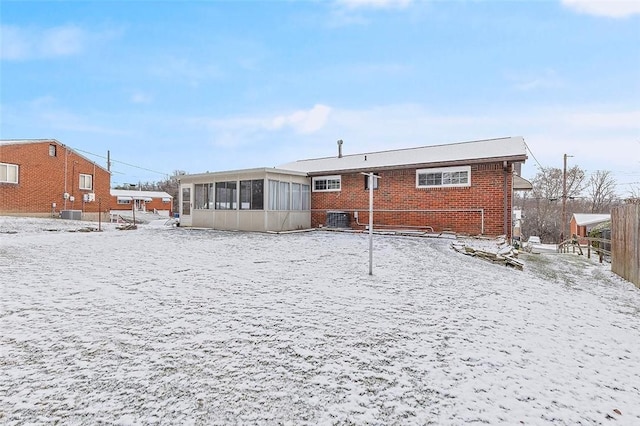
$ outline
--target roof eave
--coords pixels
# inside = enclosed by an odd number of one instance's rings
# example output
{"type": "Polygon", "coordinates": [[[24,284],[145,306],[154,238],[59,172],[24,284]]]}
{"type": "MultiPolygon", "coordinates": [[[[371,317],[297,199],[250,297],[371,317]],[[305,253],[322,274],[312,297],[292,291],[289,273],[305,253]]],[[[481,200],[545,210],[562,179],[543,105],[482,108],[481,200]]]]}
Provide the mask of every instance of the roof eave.
{"type": "Polygon", "coordinates": [[[507,156],[458,160],[409,164],[369,167],[361,167],[345,169],[339,169],[315,171],[307,173],[310,176],[315,176],[331,174],[340,174],[359,173],[364,170],[371,171],[380,171],[406,169],[431,168],[467,165],[487,163],[491,163],[507,161],[509,163],[516,163],[526,161],[527,157],[526,155],[515,155],[513,156],[507,156]]]}

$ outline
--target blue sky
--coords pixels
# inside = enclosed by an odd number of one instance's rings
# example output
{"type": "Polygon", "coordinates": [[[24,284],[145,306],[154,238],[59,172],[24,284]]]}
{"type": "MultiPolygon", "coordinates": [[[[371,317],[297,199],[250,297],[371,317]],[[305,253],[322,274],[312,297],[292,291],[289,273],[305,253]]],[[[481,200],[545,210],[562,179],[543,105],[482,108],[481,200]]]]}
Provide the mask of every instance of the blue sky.
{"type": "Polygon", "coordinates": [[[578,165],[590,173],[600,169],[614,172],[621,195],[640,185],[640,2],[607,0],[470,1],[382,0],[300,1],[120,1],[3,1],[0,5],[1,34],[0,69],[1,139],[55,138],[103,164],[108,149],[114,161],[112,184],[162,180],[176,169],[192,173],[258,167],[270,167],[299,159],[336,155],[336,140],[344,139],[344,154],[522,135],[532,152],[522,175],[532,179],[539,165],[561,167],[563,154],[570,154],[569,165],[578,165]]]}

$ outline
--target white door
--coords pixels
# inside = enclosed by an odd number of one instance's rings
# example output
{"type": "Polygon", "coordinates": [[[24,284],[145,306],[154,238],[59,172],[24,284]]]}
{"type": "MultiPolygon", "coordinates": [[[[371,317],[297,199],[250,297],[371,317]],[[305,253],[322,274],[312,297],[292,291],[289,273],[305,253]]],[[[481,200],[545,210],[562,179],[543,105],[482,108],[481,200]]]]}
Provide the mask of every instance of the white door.
{"type": "Polygon", "coordinates": [[[183,226],[192,226],[192,218],[191,213],[192,207],[191,192],[191,185],[181,186],[181,199],[180,224],[183,226]]]}

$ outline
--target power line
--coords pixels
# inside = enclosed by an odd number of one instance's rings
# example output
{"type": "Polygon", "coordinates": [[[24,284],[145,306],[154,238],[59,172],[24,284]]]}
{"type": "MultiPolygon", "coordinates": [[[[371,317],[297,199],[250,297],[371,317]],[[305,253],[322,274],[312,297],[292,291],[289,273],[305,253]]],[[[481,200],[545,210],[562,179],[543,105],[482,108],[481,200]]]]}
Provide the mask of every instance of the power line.
{"type": "Polygon", "coordinates": [[[545,168],[541,165],[541,164],[537,159],[530,148],[526,142],[524,140],[525,146],[535,161],[538,165],[538,166],[541,170],[545,168]]]}
{"type": "Polygon", "coordinates": [[[107,160],[107,159],[113,163],[117,163],[125,165],[134,168],[154,173],[166,176],[170,174],[165,172],[161,172],[154,170],[150,169],[128,163],[122,161],[116,160],[109,158],[109,159],[105,156],[93,153],[79,149],[75,148],[73,148],[74,150],[100,158],[107,160]]]}

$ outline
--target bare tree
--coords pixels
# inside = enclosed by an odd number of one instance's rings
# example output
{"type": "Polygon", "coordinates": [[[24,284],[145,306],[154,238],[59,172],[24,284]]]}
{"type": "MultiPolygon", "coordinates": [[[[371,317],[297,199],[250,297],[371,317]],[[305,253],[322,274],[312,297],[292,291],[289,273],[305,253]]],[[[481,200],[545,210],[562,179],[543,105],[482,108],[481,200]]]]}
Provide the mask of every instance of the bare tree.
{"type": "Polygon", "coordinates": [[[639,185],[633,186],[635,185],[630,185],[630,190],[629,188],[627,200],[640,200],[640,187],[639,185]]]}
{"type": "Polygon", "coordinates": [[[591,201],[591,213],[602,213],[610,211],[611,207],[616,202],[616,195],[615,190],[616,186],[616,182],[611,172],[598,170],[590,178],[587,185],[586,192],[591,201]]]}
{"type": "MultiPolygon", "coordinates": [[[[574,166],[567,170],[567,178],[566,195],[563,190],[564,173],[560,168],[542,168],[532,181],[533,188],[530,195],[523,202],[523,234],[527,236],[537,235],[544,241],[556,241],[560,236],[562,224],[561,204],[564,196],[569,200],[577,199],[585,188],[585,173],[580,167],[574,166]]],[[[573,202],[567,204],[567,212],[571,215],[573,208],[573,202]]]]}

